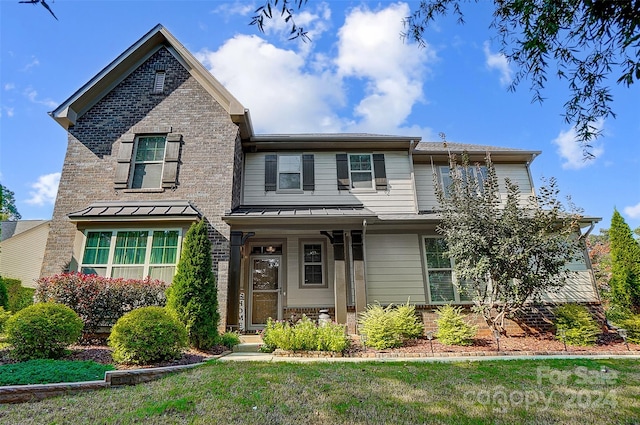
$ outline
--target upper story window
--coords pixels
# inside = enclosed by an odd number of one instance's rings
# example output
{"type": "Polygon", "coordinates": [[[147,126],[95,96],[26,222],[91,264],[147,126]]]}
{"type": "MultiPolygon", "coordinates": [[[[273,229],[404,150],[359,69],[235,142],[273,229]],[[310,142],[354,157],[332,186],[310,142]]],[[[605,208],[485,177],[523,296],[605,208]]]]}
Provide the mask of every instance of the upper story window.
{"type": "Polygon", "coordinates": [[[271,154],[265,155],[265,191],[311,191],[315,190],[315,175],[314,154],[285,154],[281,155],[271,154]]]}
{"type": "Polygon", "coordinates": [[[373,188],[373,163],[371,154],[349,154],[349,162],[350,182],[351,188],[359,189],[360,188],[373,188]]]}
{"type": "Polygon", "coordinates": [[[120,189],[161,190],[165,188],[175,188],[178,183],[178,166],[181,146],[182,136],[177,133],[136,135],[131,133],[126,133],[120,137],[120,145],[118,149],[115,180],[115,188],[120,189]]]}
{"type": "Polygon", "coordinates": [[[302,183],[302,160],[301,155],[278,155],[278,189],[283,190],[300,190],[302,183]]]}
{"type": "Polygon", "coordinates": [[[120,230],[88,231],[86,235],[84,251],[80,268],[81,272],[87,274],[95,274],[103,276],[119,278],[134,278],[139,279],[147,276],[167,282],[171,282],[174,274],[179,252],[180,230],[132,230],[120,230]]]}
{"type": "Polygon", "coordinates": [[[153,93],[163,93],[164,91],[164,86],[166,73],[162,70],[158,70],[160,71],[156,71],[154,80],[153,93]]]}
{"type": "Polygon", "coordinates": [[[135,189],[144,188],[161,188],[162,173],[164,163],[166,136],[139,136],[137,140],[133,172],[131,183],[131,188],[135,189]]]}
{"type": "Polygon", "coordinates": [[[336,154],[337,178],[338,190],[353,190],[364,189],[387,190],[388,184],[386,173],[385,158],[385,154],[356,153],[358,154],[336,154]]]}
{"type": "MultiPolygon", "coordinates": [[[[466,167],[458,166],[457,169],[461,174],[463,182],[466,182],[469,177],[472,182],[477,180],[480,183],[478,188],[480,194],[484,191],[483,184],[486,180],[487,176],[487,170],[486,166],[479,166],[481,167],[474,166],[466,167]],[[468,176],[466,172],[472,173],[468,176]]],[[[443,191],[446,197],[450,196],[450,187],[453,182],[453,178],[451,175],[451,170],[449,166],[440,166],[440,173],[443,191]]]]}
{"type": "Polygon", "coordinates": [[[456,303],[467,303],[472,301],[471,295],[463,291],[462,294],[454,282],[455,277],[453,271],[453,267],[452,260],[446,256],[447,246],[445,239],[441,238],[424,237],[424,243],[426,274],[428,287],[428,291],[431,304],[456,303]]]}

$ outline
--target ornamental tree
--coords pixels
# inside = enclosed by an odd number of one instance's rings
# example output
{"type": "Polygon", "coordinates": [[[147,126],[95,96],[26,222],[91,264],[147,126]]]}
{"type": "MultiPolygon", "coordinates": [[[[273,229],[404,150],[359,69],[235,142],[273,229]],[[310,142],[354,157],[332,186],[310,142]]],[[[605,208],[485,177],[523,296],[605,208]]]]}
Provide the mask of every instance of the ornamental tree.
{"type": "Polygon", "coordinates": [[[434,172],[434,181],[440,206],[441,222],[437,229],[445,238],[448,248],[446,255],[453,260],[458,289],[472,296],[475,311],[481,315],[492,330],[505,334],[505,318],[516,320],[527,303],[540,300],[543,294],[561,289],[572,273],[564,266],[580,255],[579,221],[580,217],[572,203],[569,212],[559,200],[556,180],[552,178],[538,190],[539,195],[525,198],[515,183],[505,177],[506,193],[501,194],[499,182],[491,157],[487,154],[485,161],[486,171],[479,164],[471,165],[467,155],[463,154],[461,163],[454,155],[450,155],[450,169],[451,183],[446,189],[441,186],[434,172]]]}
{"type": "Polygon", "coordinates": [[[612,272],[609,284],[611,291],[611,302],[615,305],[636,310],[640,310],[640,246],[637,240],[634,239],[630,228],[617,210],[614,210],[609,233],[611,248],[611,254],[612,272]]]}
{"type": "Polygon", "coordinates": [[[186,326],[190,345],[196,348],[205,349],[212,347],[216,342],[218,335],[219,312],[218,311],[217,286],[212,268],[211,243],[208,238],[207,223],[202,220],[191,226],[186,235],[180,260],[177,267],[177,272],[167,292],[167,309],[186,326]]]}

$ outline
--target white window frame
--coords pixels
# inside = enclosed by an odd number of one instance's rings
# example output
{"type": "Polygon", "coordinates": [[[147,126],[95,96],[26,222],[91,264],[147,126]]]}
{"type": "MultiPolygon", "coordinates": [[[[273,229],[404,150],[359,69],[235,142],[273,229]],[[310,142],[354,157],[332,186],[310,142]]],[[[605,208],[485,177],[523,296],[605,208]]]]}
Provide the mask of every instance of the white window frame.
{"type": "Polygon", "coordinates": [[[164,172],[164,168],[167,145],[167,134],[143,134],[136,136],[133,154],[131,160],[131,167],[129,179],[129,188],[138,190],[151,189],[158,189],[162,188],[162,179],[164,172]],[[143,161],[138,161],[137,158],[140,140],[147,137],[164,137],[164,148],[161,160],[143,161]],[[162,166],[159,175],[157,186],[149,187],[133,187],[136,167],[139,164],[161,164],[162,166]]]}
{"type": "Polygon", "coordinates": [[[366,191],[375,190],[375,178],[373,158],[373,154],[369,153],[354,153],[352,154],[348,154],[347,160],[348,164],[349,173],[350,191],[366,191]],[[370,170],[352,170],[351,165],[351,156],[368,156],[370,161],[370,170]],[[353,176],[354,173],[363,174],[368,173],[370,176],[370,187],[354,187],[354,183],[353,176]]]}
{"type": "Polygon", "coordinates": [[[299,249],[300,277],[299,289],[324,288],[328,288],[328,283],[326,274],[327,254],[326,244],[324,240],[320,239],[301,239],[299,249]],[[308,283],[305,282],[305,265],[317,265],[321,264],[322,284],[308,283]],[[305,245],[320,245],[321,249],[321,259],[320,263],[316,262],[305,262],[304,253],[304,249],[305,245]]]}
{"type": "Polygon", "coordinates": [[[426,239],[445,239],[439,236],[423,236],[421,239],[421,244],[422,256],[424,263],[426,289],[430,306],[431,305],[443,305],[452,303],[455,304],[473,304],[473,300],[460,300],[460,292],[458,288],[458,283],[456,275],[454,271],[454,260],[449,258],[450,267],[433,268],[429,268],[427,257],[426,244],[426,239]],[[433,300],[431,294],[431,286],[429,278],[429,271],[450,271],[451,275],[451,280],[453,288],[454,300],[433,300]]]}
{"type": "MultiPolygon", "coordinates": [[[[449,188],[448,190],[449,185],[445,185],[445,176],[451,179],[450,172],[450,167],[447,165],[443,165],[439,167],[440,181],[445,197],[450,197],[449,188]]],[[[485,182],[487,175],[487,170],[486,166],[480,166],[481,177],[480,182],[485,182]]],[[[469,166],[468,169],[470,169],[474,179],[477,178],[478,168],[477,166],[469,166]]],[[[480,185],[478,195],[482,194],[484,186],[480,185]]],[[[460,170],[464,169],[460,165],[456,167],[460,170]]]]}
{"type": "Polygon", "coordinates": [[[289,192],[303,192],[303,161],[302,154],[277,154],[277,167],[276,186],[278,191],[289,192]],[[299,174],[299,184],[297,188],[282,188],[280,185],[280,174],[299,174]],[[280,159],[286,157],[297,157],[299,161],[299,172],[294,172],[281,170],[281,166],[280,159]]]}
{"type": "Polygon", "coordinates": [[[182,243],[182,228],[171,228],[97,228],[86,229],[82,232],[84,236],[81,254],[81,260],[78,266],[78,270],[82,272],[84,268],[106,268],[105,277],[112,277],[112,272],[114,267],[143,267],[143,272],[142,277],[143,279],[149,276],[150,267],[165,266],[174,266],[174,271],[173,276],[175,276],[181,253],[182,243]],[[117,236],[119,232],[144,232],[148,232],[144,263],[135,265],[117,264],[114,263],[117,236]],[[176,255],[175,263],[150,263],[153,244],[153,232],[160,231],[166,232],[171,231],[176,231],[178,235],[176,255]],[[111,233],[108,258],[106,264],[84,264],[84,257],[89,233],[111,233]]]}

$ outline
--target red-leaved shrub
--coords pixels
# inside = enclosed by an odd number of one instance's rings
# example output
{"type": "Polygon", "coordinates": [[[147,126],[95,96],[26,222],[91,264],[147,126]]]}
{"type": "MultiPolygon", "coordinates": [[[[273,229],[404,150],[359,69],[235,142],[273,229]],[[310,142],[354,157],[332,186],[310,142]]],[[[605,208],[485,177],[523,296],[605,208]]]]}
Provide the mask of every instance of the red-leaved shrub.
{"type": "Polygon", "coordinates": [[[165,292],[169,284],[159,280],[110,278],[94,275],[87,275],[79,273],[66,273],[38,279],[35,297],[38,302],[54,302],[66,305],[75,311],[80,317],[84,323],[84,334],[96,334],[100,326],[112,326],[122,316],[126,313],[137,308],[151,306],[164,306],[166,301],[165,292]]]}

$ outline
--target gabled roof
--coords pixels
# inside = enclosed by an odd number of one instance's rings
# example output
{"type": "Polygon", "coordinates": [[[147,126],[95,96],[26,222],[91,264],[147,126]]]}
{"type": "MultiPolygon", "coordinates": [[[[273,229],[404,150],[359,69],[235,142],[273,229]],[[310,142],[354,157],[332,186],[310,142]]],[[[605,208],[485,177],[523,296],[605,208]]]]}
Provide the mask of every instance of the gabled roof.
{"type": "Polygon", "coordinates": [[[41,225],[49,222],[51,220],[21,220],[17,221],[4,221],[0,222],[0,242],[10,238],[18,235],[22,233],[30,230],[41,225]]]}
{"type": "Polygon", "coordinates": [[[186,69],[219,104],[228,112],[234,122],[239,125],[243,138],[249,138],[252,134],[251,124],[248,112],[238,100],[217,80],[202,65],[166,28],[158,24],[140,39],[132,45],[77,91],[54,110],[49,113],[61,126],[67,129],[75,124],[76,120],[86,112],[143,63],[153,54],[163,47],[167,48],[186,69]]]}

